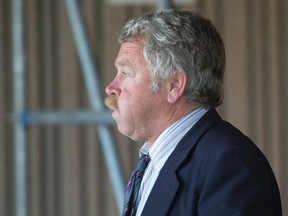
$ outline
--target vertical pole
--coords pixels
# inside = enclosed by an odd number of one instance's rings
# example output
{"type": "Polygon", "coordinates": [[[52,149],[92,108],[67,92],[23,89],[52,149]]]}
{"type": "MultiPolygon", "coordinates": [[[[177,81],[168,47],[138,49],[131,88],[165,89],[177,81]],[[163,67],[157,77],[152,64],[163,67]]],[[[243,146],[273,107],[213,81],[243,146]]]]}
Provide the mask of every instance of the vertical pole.
{"type": "MultiPolygon", "coordinates": [[[[103,98],[101,94],[102,89],[101,84],[98,78],[96,65],[93,60],[92,52],[88,43],[89,42],[84,26],[83,17],[80,12],[79,6],[77,0],[65,0],[66,4],[76,46],[82,68],[83,73],[85,82],[87,87],[89,98],[93,110],[98,111],[103,111],[105,107],[103,102],[103,98]]],[[[98,130],[100,138],[100,142],[104,155],[105,160],[108,168],[108,172],[111,180],[112,186],[118,207],[120,214],[123,206],[124,196],[124,182],[123,173],[120,165],[118,156],[117,152],[115,148],[116,145],[114,140],[112,134],[107,126],[103,125],[99,125],[98,130]]]]}
{"type": "Polygon", "coordinates": [[[157,0],[157,8],[158,10],[165,9],[172,9],[173,7],[172,0],[157,0]]]}
{"type": "Polygon", "coordinates": [[[15,192],[16,212],[16,216],[27,216],[27,206],[26,175],[26,141],[24,124],[22,124],[21,119],[21,115],[24,109],[24,94],[25,96],[24,87],[24,75],[25,69],[24,56],[23,33],[23,0],[12,0],[12,25],[13,59],[14,93],[14,114],[18,117],[14,124],[15,154],[15,192]]]}

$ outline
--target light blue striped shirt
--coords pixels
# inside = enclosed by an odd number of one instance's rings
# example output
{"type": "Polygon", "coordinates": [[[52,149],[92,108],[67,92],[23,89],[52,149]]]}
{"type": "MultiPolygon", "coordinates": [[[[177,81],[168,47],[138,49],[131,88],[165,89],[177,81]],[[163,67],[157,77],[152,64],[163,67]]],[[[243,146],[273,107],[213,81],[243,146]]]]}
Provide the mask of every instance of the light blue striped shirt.
{"type": "Polygon", "coordinates": [[[194,111],[188,114],[180,119],[165,130],[164,130],[156,140],[154,144],[150,148],[148,144],[144,143],[140,150],[139,155],[145,154],[149,154],[151,159],[150,163],[148,165],[144,174],[139,193],[140,197],[140,200],[137,211],[136,216],[140,216],[142,212],[149,195],[156,181],[160,171],[171,154],[179,142],[184,136],[192,127],[208,110],[204,108],[199,108],[194,111]]]}

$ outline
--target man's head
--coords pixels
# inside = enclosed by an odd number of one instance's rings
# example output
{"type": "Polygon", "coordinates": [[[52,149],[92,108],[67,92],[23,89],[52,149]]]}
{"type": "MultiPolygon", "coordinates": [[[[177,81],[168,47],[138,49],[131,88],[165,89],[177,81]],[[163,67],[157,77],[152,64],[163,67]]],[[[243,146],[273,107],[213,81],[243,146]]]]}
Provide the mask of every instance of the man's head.
{"type": "Polygon", "coordinates": [[[188,11],[182,11],[164,10],[158,12],[131,19],[125,25],[119,37],[119,43],[136,41],[139,37],[144,38],[144,57],[151,70],[152,79],[152,83],[151,87],[154,92],[157,92],[158,84],[173,77],[174,73],[180,71],[185,72],[188,78],[188,84],[185,92],[185,96],[188,102],[201,104],[202,106],[214,108],[221,104],[223,97],[223,76],[225,68],[225,54],[224,45],[220,35],[210,21],[204,18],[200,15],[196,13],[188,11]]]}
{"type": "Polygon", "coordinates": [[[120,49],[115,62],[117,74],[113,81],[106,87],[106,92],[109,96],[106,100],[106,105],[113,110],[112,115],[116,122],[120,132],[134,140],[143,141],[152,144],[161,132],[179,119],[199,106],[213,108],[222,103],[223,81],[223,76],[225,65],[225,54],[222,39],[210,22],[199,15],[192,12],[166,10],[132,19],[126,23],[119,37],[120,49]]]}

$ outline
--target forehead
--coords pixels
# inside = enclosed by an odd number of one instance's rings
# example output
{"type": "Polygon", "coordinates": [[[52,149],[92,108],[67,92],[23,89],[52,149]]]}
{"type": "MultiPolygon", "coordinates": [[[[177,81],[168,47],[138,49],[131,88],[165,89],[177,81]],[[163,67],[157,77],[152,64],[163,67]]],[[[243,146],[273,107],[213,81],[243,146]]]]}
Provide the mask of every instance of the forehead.
{"type": "Polygon", "coordinates": [[[144,45],[142,41],[141,40],[137,40],[135,41],[122,43],[120,47],[119,52],[115,61],[115,65],[116,67],[121,66],[125,66],[134,67],[140,64],[145,64],[145,62],[143,54],[144,45]]]}

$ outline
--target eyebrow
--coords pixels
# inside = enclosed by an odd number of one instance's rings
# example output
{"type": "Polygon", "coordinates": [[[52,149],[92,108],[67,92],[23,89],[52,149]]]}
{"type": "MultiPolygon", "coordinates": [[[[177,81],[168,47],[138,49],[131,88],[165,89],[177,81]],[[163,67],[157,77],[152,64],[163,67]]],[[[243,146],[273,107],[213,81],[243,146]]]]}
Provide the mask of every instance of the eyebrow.
{"type": "Polygon", "coordinates": [[[119,66],[131,68],[135,68],[134,67],[129,61],[125,60],[120,60],[122,61],[116,62],[114,64],[116,67],[119,66]]]}

